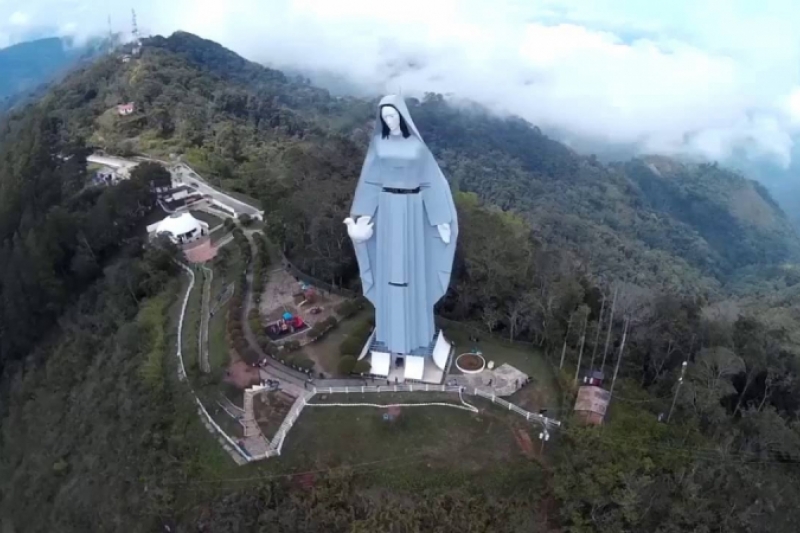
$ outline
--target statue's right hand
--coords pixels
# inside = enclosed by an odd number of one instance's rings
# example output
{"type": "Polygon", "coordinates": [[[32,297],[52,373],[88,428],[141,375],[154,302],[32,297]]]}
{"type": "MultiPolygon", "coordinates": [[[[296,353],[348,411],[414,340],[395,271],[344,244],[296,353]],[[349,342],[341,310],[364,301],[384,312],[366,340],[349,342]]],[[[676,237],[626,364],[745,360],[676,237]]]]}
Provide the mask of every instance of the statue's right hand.
{"type": "Polygon", "coordinates": [[[344,221],[347,227],[348,234],[354,242],[359,243],[365,242],[371,238],[373,234],[373,223],[371,223],[371,217],[367,216],[360,216],[356,222],[350,217],[346,218],[344,221]]]}

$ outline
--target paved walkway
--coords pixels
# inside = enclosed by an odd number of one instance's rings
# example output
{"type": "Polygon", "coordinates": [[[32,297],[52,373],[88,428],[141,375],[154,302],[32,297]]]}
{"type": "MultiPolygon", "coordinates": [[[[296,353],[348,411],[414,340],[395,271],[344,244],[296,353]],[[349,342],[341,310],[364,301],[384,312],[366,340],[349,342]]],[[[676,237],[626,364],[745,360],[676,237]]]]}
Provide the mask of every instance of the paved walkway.
{"type": "Polygon", "coordinates": [[[254,457],[262,456],[267,450],[269,446],[269,442],[264,436],[259,426],[255,417],[253,401],[255,395],[262,391],[255,391],[251,388],[244,391],[244,416],[243,420],[244,428],[244,437],[242,440],[247,453],[254,457]]]}
{"type": "MultiPolygon", "coordinates": [[[[254,306],[253,297],[253,275],[251,263],[246,274],[246,290],[243,309],[242,324],[245,338],[251,348],[259,355],[261,360],[266,361],[266,366],[261,369],[262,379],[271,379],[279,381],[284,389],[291,385],[300,388],[306,388],[309,376],[283,364],[266,354],[259,345],[255,335],[250,326],[249,313],[254,306]]],[[[367,384],[372,380],[356,379],[313,379],[313,384],[319,387],[359,386],[367,384]]],[[[247,239],[251,249],[252,257],[256,257],[257,249],[253,240],[253,234],[261,230],[247,230],[243,233],[247,239]]]]}
{"type": "Polygon", "coordinates": [[[471,388],[477,388],[484,392],[492,393],[498,396],[510,396],[525,385],[529,376],[510,365],[504,364],[492,370],[486,369],[479,373],[475,374],[451,374],[446,377],[446,383],[453,383],[471,388]]]}
{"type": "Polygon", "coordinates": [[[199,366],[202,372],[206,373],[210,373],[209,352],[209,344],[208,340],[209,332],[210,306],[211,287],[213,279],[213,270],[206,267],[202,266],[204,273],[204,281],[202,290],[201,305],[201,320],[199,346],[199,366]]]}

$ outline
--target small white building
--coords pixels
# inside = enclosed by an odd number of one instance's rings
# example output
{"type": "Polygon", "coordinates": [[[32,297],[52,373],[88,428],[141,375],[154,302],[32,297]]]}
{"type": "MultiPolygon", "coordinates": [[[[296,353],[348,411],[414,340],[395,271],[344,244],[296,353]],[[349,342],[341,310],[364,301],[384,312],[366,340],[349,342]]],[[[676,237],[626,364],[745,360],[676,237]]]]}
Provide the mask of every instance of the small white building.
{"type": "Polygon", "coordinates": [[[158,223],[148,226],[147,231],[152,238],[165,233],[174,243],[181,245],[193,242],[209,234],[208,223],[198,220],[187,211],[172,214],[158,223]]]}
{"type": "Polygon", "coordinates": [[[127,102],[129,103],[117,105],[117,111],[118,115],[122,116],[126,116],[132,114],[135,110],[135,102],[127,102]]]}

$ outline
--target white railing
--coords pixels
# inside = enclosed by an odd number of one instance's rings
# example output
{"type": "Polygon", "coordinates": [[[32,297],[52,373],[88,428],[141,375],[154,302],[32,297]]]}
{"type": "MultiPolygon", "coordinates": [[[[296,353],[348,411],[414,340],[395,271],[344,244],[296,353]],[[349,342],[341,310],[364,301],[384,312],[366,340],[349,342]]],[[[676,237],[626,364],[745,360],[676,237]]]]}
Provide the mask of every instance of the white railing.
{"type": "MultiPolygon", "coordinates": [[[[445,392],[458,393],[463,404],[470,410],[476,409],[466,403],[461,396],[465,393],[486,398],[499,405],[524,417],[529,421],[534,421],[542,424],[549,428],[561,427],[560,421],[527,411],[491,393],[474,388],[459,386],[418,383],[373,386],[315,387],[297,398],[290,409],[272,440],[263,454],[252,456],[238,445],[212,418],[188,382],[182,354],[182,338],[183,324],[189,299],[195,283],[195,273],[183,263],[178,263],[190,275],[190,283],[183,300],[178,327],[178,344],[176,354],[178,358],[178,376],[180,381],[186,381],[201,413],[216,432],[247,462],[279,456],[286,437],[310,399],[317,394],[381,393],[402,392],[445,392]]],[[[463,408],[455,405],[435,402],[427,404],[405,404],[414,406],[443,405],[463,408]]],[[[311,404],[315,406],[355,406],[359,404],[311,404]]],[[[257,393],[267,388],[255,385],[252,392],[257,393]]],[[[389,407],[383,405],[371,404],[362,404],[380,407],[389,407]]]]}
{"type": "Polygon", "coordinates": [[[186,380],[187,376],[184,364],[182,352],[182,334],[184,319],[189,299],[195,283],[195,275],[191,268],[188,267],[182,263],[177,263],[187,271],[190,277],[190,283],[183,300],[178,326],[178,331],[177,335],[178,339],[176,356],[177,356],[179,362],[178,367],[178,377],[180,381],[186,380]]]}
{"type": "Polygon", "coordinates": [[[499,397],[493,393],[486,392],[476,388],[446,385],[418,384],[396,385],[341,387],[314,387],[313,392],[333,394],[340,393],[370,393],[393,392],[462,392],[485,398],[495,403],[526,418],[526,420],[540,423],[550,428],[560,427],[561,422],[544,416],[540,414],[527,411],[499,397]]]}
{"type": "Polygon", "coordinates": [[[289,431],[293,426],[306,404],[307,399],[307,395],[300,395],[295,401],[286,416],[283,422],[273,438],[270,445],[270,449],[276,452],[277,455],[280,455],[284,440],[289,431]]]}
{"type": "Polygon", "coordinates": [[[439,402],[412,404],[398,404],[406,407],[421,406],[443,406],[459,408],[475,412],[479,410],[463,400],[462,394],[466,393],[486,398],[497,404],[526,418],[526,420],[540,423],[549,428],[559,427],[562,422],[527,411],[498,397],[494,394],[485,392],[477,389],[458,386],[423,384],[418,385],[412,384],[397,385],[338,387],[316,387],[297,398],[287,414],[265,453],[248,459],[250,461],[260,460],[281,455],[283,444],[287,435],[306,406],[323,407],[347,407],[368,406],[386,408],[392,406],[366,403],[346,403],[312,404],[307,402],[317,394],[341,394],[411,392],[443,392],[458,393],[463,406],[439,402]]]}
{"type": "Polygon", "coordinates": [[[209,203],[219,210],[223,211],[223,212],[228,214],[233,217],[237,216],[236,210],[225,204],[213,198],[208,198],[209,203]]]}
{"type": "Polygon", "coordinates": [[[243,459],[249,462],[254,459],[236,443],[213,419],[206,409],[188,381],[183,359],[182,348],[182,339],[183,325],[189,298],[194,287],[195,283],[195,275],[192,269],[181,263],[177,263],[190,275],[190,283],[183,300],[178,327],[178,337],[176,354],[179,362],[178,369],[178,377],[180,381],[186,381],[189,388],[198,406],[199,410],[208,422],[228,443],[235,450],[240,454],[243,459]]]}
{"type": "Polygon", "coordinates": [[[550,428],[556,428],[561,426],[561,422],[557,420],[546,417],[540,414],[527,411],[497,396],[496,394],[487,392],[477,389],[471,389],[467,388],[465,392],[491,400],[494,403],[499,405],[524,417],[530,421],[532,420],[540,423],[550,428]]]}

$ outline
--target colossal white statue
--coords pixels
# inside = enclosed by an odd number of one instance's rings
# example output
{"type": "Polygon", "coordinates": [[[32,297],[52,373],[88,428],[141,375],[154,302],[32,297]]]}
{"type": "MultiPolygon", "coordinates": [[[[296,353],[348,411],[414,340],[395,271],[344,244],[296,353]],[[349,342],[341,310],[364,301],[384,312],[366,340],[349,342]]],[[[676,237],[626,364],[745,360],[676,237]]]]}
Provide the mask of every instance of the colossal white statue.
{"type": "Polygon", "coordinates": [[[376,310],[375,340],[383,351],[398,354],[424,353],[435,341],[433,306],[446,292],[449,284],[458,232],[456,211],[449,186],[431,153],[423,141],[402,98],[393,95],[384,97],[379,104],[375,128],[357,186],[350,216],[344,221],[354,245],[360,271],[364,295],[372,302],[376,310]]]}

